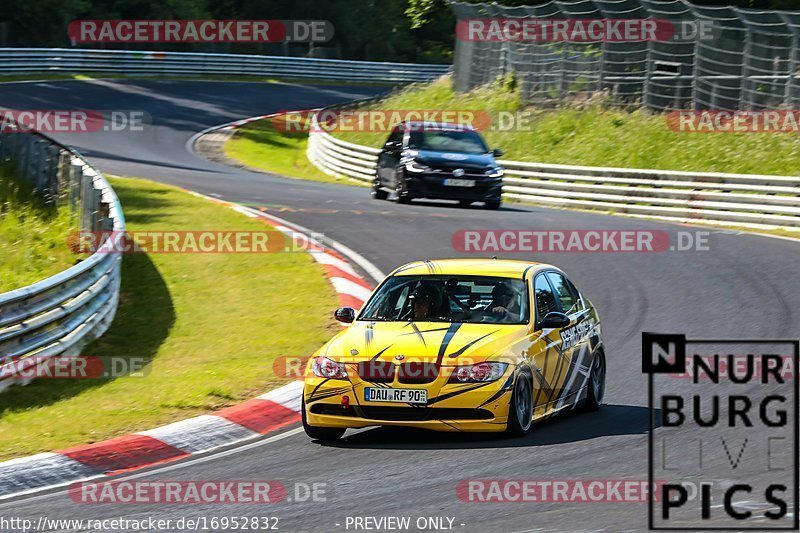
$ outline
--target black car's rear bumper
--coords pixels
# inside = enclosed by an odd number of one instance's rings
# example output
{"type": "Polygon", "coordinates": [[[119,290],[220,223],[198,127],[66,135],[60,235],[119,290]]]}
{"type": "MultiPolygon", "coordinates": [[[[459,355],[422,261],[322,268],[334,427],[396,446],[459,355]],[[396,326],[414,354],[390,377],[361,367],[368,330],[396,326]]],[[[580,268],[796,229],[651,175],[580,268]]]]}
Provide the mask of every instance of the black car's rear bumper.
{"type": "Polygon", "coordinates": [[[452,175],[444,174],[411,174],[406,171],[405,176],[406,191],[409,197],[414,198],[446,199],[484,201],[501,201],[502,178],[492,178],[484,176],[478,176],[466,175],[457,179],[468,179],[474,181],[475,185],[471,187],[454,186],[444,185],[444,180],[452,177],[452,175]]]}

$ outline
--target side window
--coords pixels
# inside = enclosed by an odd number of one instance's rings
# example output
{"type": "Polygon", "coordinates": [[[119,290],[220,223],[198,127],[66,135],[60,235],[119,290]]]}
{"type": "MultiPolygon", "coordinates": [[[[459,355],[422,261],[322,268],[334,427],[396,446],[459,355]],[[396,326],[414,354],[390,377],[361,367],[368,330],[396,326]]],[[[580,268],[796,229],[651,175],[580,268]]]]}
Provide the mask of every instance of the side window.
{"type": "Polygon", "coordinates": [[[558,311],[558,307],[553,290],[550,285],[545,276],[540,274],[535,278],[534,285],[535,302],[537,313],[537,320],[541,320],[547,313],[554,311],[558,311]]]}
{"type": "Polygon", "coordinates": [[[576,311],[582,311],[586,308],[585,301],[582,297],[576,286],[568,279],[566,279],[566,282],[573,294],[575,294],[577,298],[577,304],[576,311]]]}
{"type": "Polygon", "coordinates": [[[574,286],[561,274],[553,272],[549,272],[545,274],[550,281],[561,304],[562,312],[568,315],[577,312],[581,310],[581,306],[577,291],[574,290],[574,286]]]}

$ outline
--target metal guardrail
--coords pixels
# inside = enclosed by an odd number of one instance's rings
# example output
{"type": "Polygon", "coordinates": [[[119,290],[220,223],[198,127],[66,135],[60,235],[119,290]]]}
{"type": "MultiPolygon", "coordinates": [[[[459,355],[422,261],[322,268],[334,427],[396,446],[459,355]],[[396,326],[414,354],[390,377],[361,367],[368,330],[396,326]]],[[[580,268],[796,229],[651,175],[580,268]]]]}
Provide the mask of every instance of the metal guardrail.
{"type": "MultiPolygon", "coordinates": [[[[47,365],[58,355],[77,355],[84,345],[104,333],[115,315],[119,296],[121,257],[119,253],[110,253],[102,245],[95,253],[79,263],[56,275],[26,287],[0,294],[0,391],[14,383],[23,384],[29,380],[18,379],[37,365],[47,365]],[[11,378],[10,365],[18,372],[11,378]]],[[[76,152],[39,133],[3,130],[0,134],[0,162],[15,167],[20,176],[51,201],[69,201],[71,209],[80,214],[81,228],[87,231],[111,231],[121,235],[125,230],[125,219],[117,196],[103,175],[76,152]]]]}
{"type": "Polygon", "coordinates": [[[294,57],[230,54],[82,49],[10,48],[0,48],[0,74],[50,73],[98,73],[109,72],[128,75],[211,75],[237,75],[267,77],[375,82],[394,82],[398,83],[428,81],[447,73],[451,66],[445,65],[358,61],[294,57]]]}
{"type": "MultiPolygon", "coordinates": [[[[503,197],[546,206],[608,211],[638,216],[685,221],[705,221],[753,228],[780,227],[800,228],[800,177],[671,171],[664,170],[591,167],[499,160],[506,170],[503,186],[503,197]]],[[[310,129],[307,156],[312,163],[325,173],[370,182],[374,179],[379,149],[343,141],[318,127],[315,115],[310,129]]]]}

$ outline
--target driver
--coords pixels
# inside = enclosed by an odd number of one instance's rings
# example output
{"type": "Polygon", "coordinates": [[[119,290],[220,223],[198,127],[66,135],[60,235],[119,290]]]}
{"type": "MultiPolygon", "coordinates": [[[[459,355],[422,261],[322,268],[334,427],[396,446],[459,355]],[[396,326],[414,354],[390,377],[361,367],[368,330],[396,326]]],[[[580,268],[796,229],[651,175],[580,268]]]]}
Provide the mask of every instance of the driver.
{"type": "Polygon", "coordinates": [[[434,317],[438,295],[432,287],[424,285],[419,285],[412,293],[409,297],[412,303],[411,310],[407,318],[410,320],[424,320],[434,317]]]}
{"type": "Polygon", "coordinates": [[[508,284],[504,282],[499,282],[494,287],[492,291],[492,302],[487,306],[486,310],[495,315],[499,316],[502,322],[515,322],[519,321],[520,316],[514,292],[508,284]]]}

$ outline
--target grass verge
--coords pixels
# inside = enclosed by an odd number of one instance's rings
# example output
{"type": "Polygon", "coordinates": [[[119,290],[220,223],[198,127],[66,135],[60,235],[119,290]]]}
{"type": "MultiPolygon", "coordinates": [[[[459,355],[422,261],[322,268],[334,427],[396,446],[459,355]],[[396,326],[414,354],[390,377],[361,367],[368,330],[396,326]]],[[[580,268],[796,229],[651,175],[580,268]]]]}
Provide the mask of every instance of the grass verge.
{"type": "Polygon", "coordinates": [[[320,171],[307,159],[308,134],[304,132],[290,132],[277,130],[271,121],[265,120],[250,123],[237,129],[237,133],[224,145],[225,156],[247,166],[293,178],[367,186],[357,180],[334,177],[320,171]]]}
{"type": "MultiPolygon", "coordinates": [[[[242,401],[286,380],[274,374],[272,364],[277,356],[309,355],[337,330],[330,311],[336,306],[336,297],[319,266],[306,252],[257,254],[134,254],[123,256],[121,302],[115,319],[107,334],[83,351],[85,355],[143,358],[147,363],[144,377],[127,376],[114,379],[40,380],[26,387],[14,387],[0,395],[0,458],[7,458],[97,441],[200,414],[242,401]]],[[[190,195],[178,189],[143,180],[115,178],[110,181],[120,196],[130,231],[187,230],[239,230],[264,231],[269,227],[230,209],[190,195]]]]}
{"type": "Polygon", "coordinates": [[[0,167],[0,293],[26,286],[58,273],[75,264],[78,258],[70,252],[66,245],[69,234],[78,230],[77,217],[73,217],[68,206],[48,206],[39,198],[34,195],[29,187],[14,177],[14,172],[9,167],[0,167]]]}
{"type": "MultiPolygon", "coordinates": [[[[527,108],[521,104],[520,96],[513,83],[500,81],[465,94],[453,92],[450,77],[444,77],[432,83],[409,86],[373,107],[393,110],[428,109],[489,111],[495,120],[499,112],[529,111],[530,120],[525,126],[526,131],[497,131],[493,128],[483,133],[491,147],[501,147],[505,152],[503,159],[577,165],[759,174],[798,175],[796,160],[800,155],[800,136],[790,134],[748,133],[692,133],[676,132],[669,128],[666,115],[639,109],[632,111],[609,107],[600,99],[554,109],[527,108]]],[[[336,135],[344,140],[377,147],[383,143],[389,133],[349,132],[336,135]]]]}

